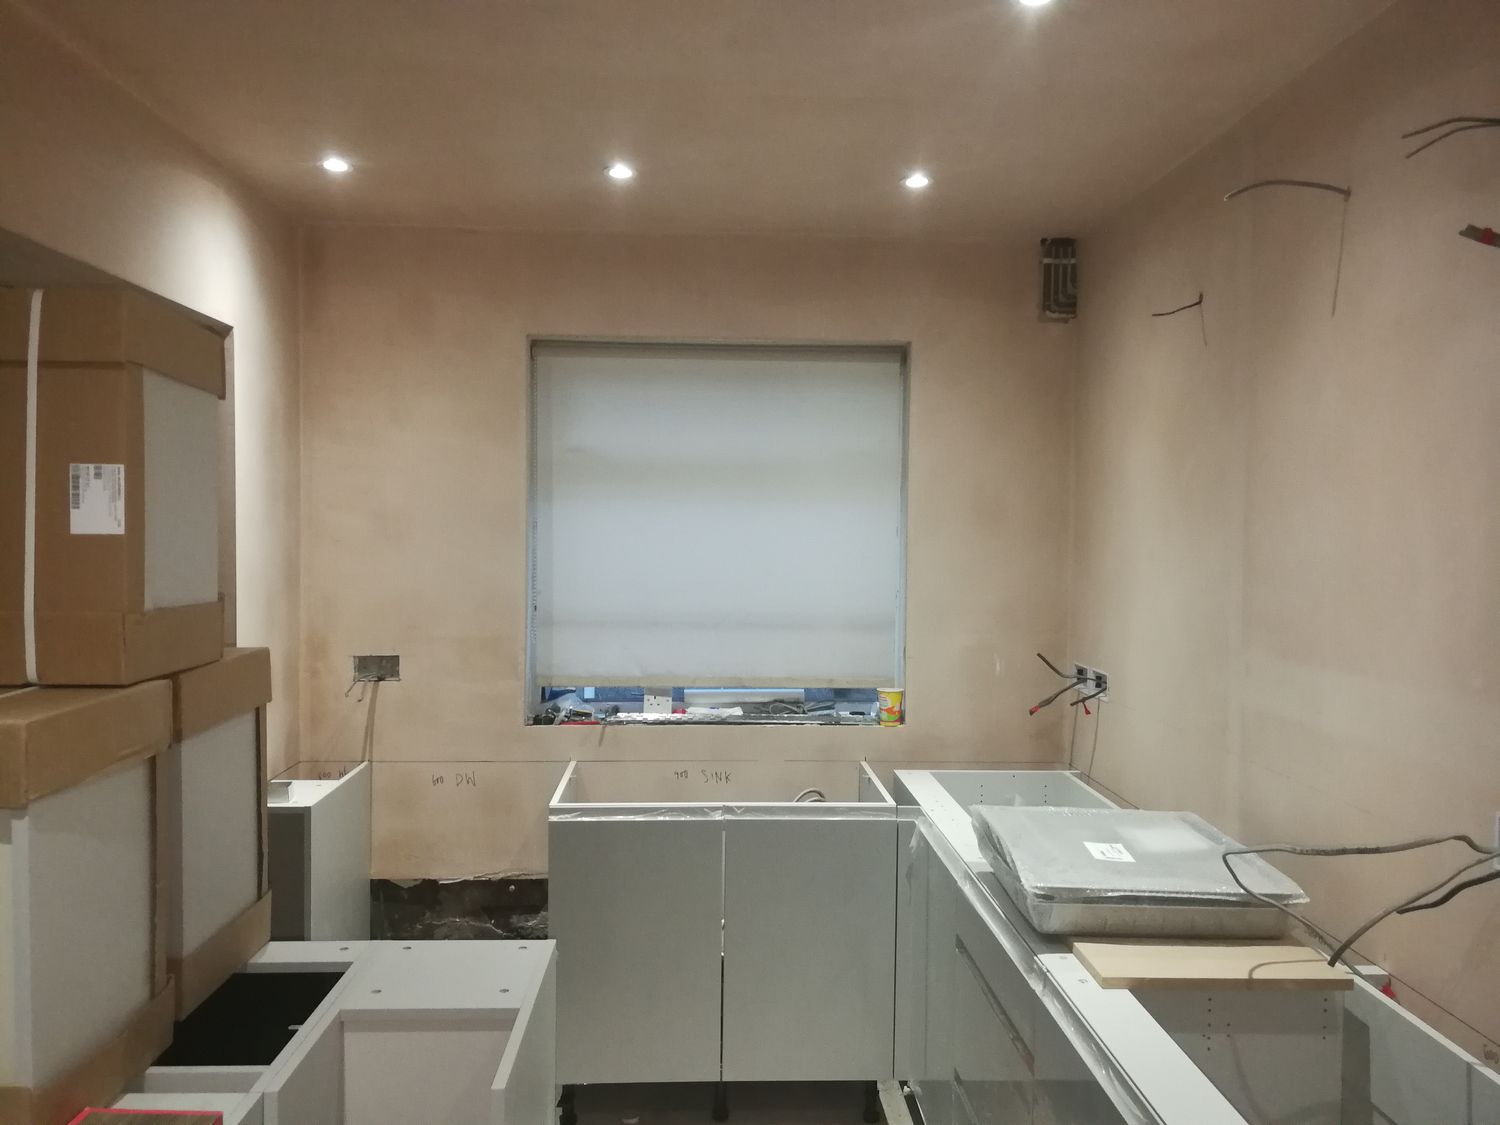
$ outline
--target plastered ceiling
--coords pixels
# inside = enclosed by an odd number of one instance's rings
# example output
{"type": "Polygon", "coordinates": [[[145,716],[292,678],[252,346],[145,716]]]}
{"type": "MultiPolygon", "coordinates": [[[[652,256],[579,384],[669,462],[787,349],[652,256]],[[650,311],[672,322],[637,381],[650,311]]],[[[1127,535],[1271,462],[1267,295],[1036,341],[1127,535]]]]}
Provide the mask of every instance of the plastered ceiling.
{"type": "Polygon", "coordinates": [[[987,240],[1081,231],[1142,189],[1387,5],[1390,0],[1061,0],[1034,10],[1011,0],[15,0],[198,144],[304,219],[500,228],[765,232],[987,240]],[[334,150],[355,161],[353,173],[333,180],[316,163],[334,150]],[[602,174],[611,159],[630,160],[638,177],[619,185],[602,174]],[[910,193],[899,181],[918,166],[933,176],[926,193],[910,193]]]}

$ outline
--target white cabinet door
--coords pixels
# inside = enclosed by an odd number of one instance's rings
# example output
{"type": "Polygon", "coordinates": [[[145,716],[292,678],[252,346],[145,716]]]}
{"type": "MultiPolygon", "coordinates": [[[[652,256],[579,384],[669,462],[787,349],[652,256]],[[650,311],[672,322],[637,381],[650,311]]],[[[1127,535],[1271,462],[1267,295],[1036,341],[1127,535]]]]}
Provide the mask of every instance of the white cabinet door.
{"type": "Polygon", "coordinates": [[[872,1080],[892,1077],[894,1037],[895,896],[897,825],[894,818],[846,819],[767,818],[726,820],[724,864],[724,973],[723,1076],[726,1081],[872,1080]]]}
{"type": "Polygon", "coordinates": [[[552,822],[549,829],[549,926],[558,943],[558,1082],[566,1083],[714,1081],[719,1078],[723,824],[716,819],[646,821],[581,819],[552,822]]]}

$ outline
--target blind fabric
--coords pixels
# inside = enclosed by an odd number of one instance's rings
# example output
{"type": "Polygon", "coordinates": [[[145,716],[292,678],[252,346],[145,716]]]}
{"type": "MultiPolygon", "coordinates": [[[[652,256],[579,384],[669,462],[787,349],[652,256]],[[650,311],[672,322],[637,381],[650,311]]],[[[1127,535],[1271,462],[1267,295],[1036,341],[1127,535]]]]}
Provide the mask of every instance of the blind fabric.
{"type": "Polygon", "coordinates": [[[550,685],[865,686],[898,683],[902,581],[904,434],[903,356],[894,348],[709,347],[540,343],[533,348],[532,445],[532,674],[537,683],[550,685]]]}

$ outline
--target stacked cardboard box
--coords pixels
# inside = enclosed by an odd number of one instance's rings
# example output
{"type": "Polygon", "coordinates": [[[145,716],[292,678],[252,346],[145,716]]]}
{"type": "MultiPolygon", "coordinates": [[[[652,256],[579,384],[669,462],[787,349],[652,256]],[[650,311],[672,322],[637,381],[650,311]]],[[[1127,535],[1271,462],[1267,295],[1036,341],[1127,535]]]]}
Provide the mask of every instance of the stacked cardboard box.
{"type": "Polygon", "coordinates": [[[81,1106],[111,1097],[170,1042],[174,998],[167,974],[159,822],[163,811],[158,760],[171,738],[171,686],[159,680],[124,689],[24,689],[0,695],[0,1122],[11,1123],[66,1120],[81,1106]]]}
{"type": "Polygon", "coordinates": [[[266,806],[265,708],[271,697],[271,669],[268,649],[227,649],[220,661],[173,676],[173,742],[163,759],[168,900],[167,934],[168,966],[176,985],[178,1018],[187,1015],[266,943],[270,935],[271,905],[268,882],[266,806]]]}
{"type": "Polygon", "coordinates": [[[224,394],[224,342],[217,333],[164,302],[122,287],[36,290],[0,289],[0,684],[125,685],[213,661],[224,641],[218,585],[218,406],[224,394]]]}
{"type": "Polygon", "coordinates": [[[0,1122],[66,1122],[86,1105],[109,1101],[170,1042],[172,1019],[189,1011],[268,940],[270,911],[265,852],[264,709],[271,696],[267,650],[225,649],[219,588],[219,410],[224,391],[224,337],[177,307],[125,287],[0,292],[0,684],[34,685],[0,690],[0,1122]]]}

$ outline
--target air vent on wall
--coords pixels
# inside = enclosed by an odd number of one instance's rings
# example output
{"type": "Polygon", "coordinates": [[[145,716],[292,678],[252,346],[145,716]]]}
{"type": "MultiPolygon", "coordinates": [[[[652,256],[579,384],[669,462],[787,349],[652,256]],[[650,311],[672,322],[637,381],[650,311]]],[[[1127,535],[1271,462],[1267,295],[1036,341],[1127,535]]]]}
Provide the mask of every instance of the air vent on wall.
{"type": "Polygon", "coordinates": [[[1044,320],[1066,321],[1076,318],[1078,297],[1078,266],[1076,241],[1072,238],[1046,238],[1041,240],[1041,315],[1044,320]]]}

